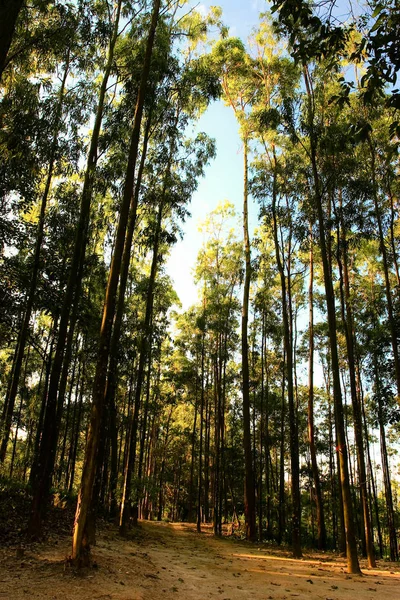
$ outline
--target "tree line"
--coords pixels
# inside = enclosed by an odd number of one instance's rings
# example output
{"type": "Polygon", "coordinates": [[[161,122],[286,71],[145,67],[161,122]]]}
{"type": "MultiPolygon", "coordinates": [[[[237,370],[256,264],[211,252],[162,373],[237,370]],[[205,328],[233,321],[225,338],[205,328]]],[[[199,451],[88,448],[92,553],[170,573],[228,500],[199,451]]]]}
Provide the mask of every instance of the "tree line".
{"type": "Polygon", "coordinates": [[[332,9],[287,0],[275,3],[246,43],[229,35],[220,8],[204,13],[181,2],[78,1],[73,3],[38,1],[4,4],[0,30],[1,200],[1,464],[3,489],[15,482],[24,486],[32,501],[26,534],[40,537],[45,515],[55,489],[77,501],[71,559],[80,566],[89,563],[99,514],[116,522],[123,536],[140,519],[168,519],[213,524],[214,535],[221,535],[223,522],[239,528],[243,514],[245,538],[289,543],[296,558],[309,546],[346,552],[349,573],[358,573],[360,552],[374,568],[377,556],[398,560],[398,486],[391,457],[398,440],[400,381],[399,342],[398,189],[398,94],[394,86],[399,60],[396,38],[399,16],[394,2],[374,3],[371,13],[339,24],[332,9]],[[179,238],[192,195],[215,152],[214,141],[203,133],[189,139],[188,131],[211,102],[219,98],[235,113],[243,149],[243,209],[240,225],[230,202],[220,203],[203,224],[205,240],[194,267],[200,301],[185,312],[176,309],[179,302],[165,268],[170,248],[179,238]],[[248,220],[250,198],[258,201],[259,224],[251,239],[248,220]],[[379,442],[381,471],[378,476],[375,454],[379,442]]]}

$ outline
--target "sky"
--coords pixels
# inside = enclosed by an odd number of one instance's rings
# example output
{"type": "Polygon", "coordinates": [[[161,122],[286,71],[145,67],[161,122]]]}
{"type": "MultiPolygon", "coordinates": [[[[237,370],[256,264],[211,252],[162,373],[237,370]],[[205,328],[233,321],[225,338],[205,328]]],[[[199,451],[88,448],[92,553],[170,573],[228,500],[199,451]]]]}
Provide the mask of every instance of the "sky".
{"type": "MultiPolygon", "coordinates": [[[[203,243],[203,236],[199,229],[200,224],[213,209],[223,200],[228,200],[233,203],[238,214],[242,214],[243,190],[243,157],[241,141],[238,132],[238,126],[231,108],[224,105],[222,101],[212,103],[193,129],[193,134],[202,130],[215,140],[217,156],[205,170],[205,177],[200,180],[198,188],[193,197],[189,209],[192,215],[183,226],[184,239],[176,244],[172,251],[166,267],[182,304],[182,309],[185,310],[197,301],[197,290],[193,280],[193,271],[198,253],[203,243]]],[[[264,0],[216,0],[190,4],[201,10],[205,10],[214,5],[222,6],[223,14],[222,20],[229,28],[230,35],[240,37],[245,42],[259,21],[259,14],[268,8],[268,3],[264,0]]],[[[250,197],[249,214],[249,227],[251,236],[257,223],[257,207],[250,197]]]]}
{"type": "MultiPolygon", "coordinates": [[[[194,195],[189,209],[192,217],[183,225],[184,239],[176,244],[167,263],[167,272],[174,282],[174,287],[182,304],[182,309],[185,310],[197,301],[197,290],[193,280],[193,271],[198,253],[203,242],[203,237],[199,230],[199,225],[211,211],[215,209],[220,201],[227,200],[234,204],[237,214],[242,215],[243,191],[243,160],[242,147],[237,124],[231,108],[224,105],[222,100],[211,104],[193,130],[193,134],[203,131],[215,139],[217,156],[206,169],[204,178],[200,180],[198,189],[194,195]]],[[[222,21],[229,28],[229,35],[239,37],[246,43],[253,29],[257,27],[260,13],[268,11],[271,3],[267,0],[208,0],[201,2],[191,0],[188,5],[206,13],[211,6],[220,6],[223,12],[222,21]]],[[[359,12],[361,3],[347,0],[337,0],[333,12],[341,21],[350,15],[350,7],[353,12],[359,12]]],[[[249,228],[251,237],[257,224],[258,208],[250,196],[249,203],[249,228]]],[[[238,236],[243,234],[238,229],[238,236]]]]}

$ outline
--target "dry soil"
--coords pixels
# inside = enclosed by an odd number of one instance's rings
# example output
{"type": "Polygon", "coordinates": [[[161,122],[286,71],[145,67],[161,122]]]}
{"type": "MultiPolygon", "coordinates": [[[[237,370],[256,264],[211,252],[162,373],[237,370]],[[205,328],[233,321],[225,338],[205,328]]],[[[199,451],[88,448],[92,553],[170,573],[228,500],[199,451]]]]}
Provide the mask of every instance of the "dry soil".
{"type": "Polygon", "coordinates": [[[93,552],[94,567],[79,573],[73,570],[66,560],[70,550],[68,537],[54,538],[43,544],[22,548],[10,547],[1,549],[0,578],[0,600],[42,599],[47,600],[148,600],[169,599],[198,600],[217,598],[223,600],[279,600],[283,599],[360,600],[395,600],[400,597],[400,565],[380,561],[376,570],[368,571],[363,563],[363,577],[346,575],[345,560],[330,554],[306,554],[302,560],[293,560],[289,553],[264,546],[253,545],[229,538],[215,539],[208,528],[198,535],[192,525],[145,522],[126,539],[121,539],[113,528],[107,528],[100,533],[98,543],[93,552]]]}

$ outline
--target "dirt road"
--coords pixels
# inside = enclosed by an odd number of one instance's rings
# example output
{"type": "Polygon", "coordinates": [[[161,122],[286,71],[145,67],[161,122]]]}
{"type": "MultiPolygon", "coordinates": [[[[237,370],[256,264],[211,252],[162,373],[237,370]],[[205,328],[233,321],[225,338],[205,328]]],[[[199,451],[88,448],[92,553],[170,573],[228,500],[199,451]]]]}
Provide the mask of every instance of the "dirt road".
{"type": "Polygon", "coordinates": [[[400,597],[400,566],[380,561],[376,570],[368,572],[364,566],[362,578],[345,574],[345,562],[330,555],[309,554],[300,560],[292,560],[289,553],[262,546],[256,546],[226,538],[214,539],[209,529],[200,535],[195,532],[193,525],[144,522],[130,540],[122,540],[114,530],[110,529],[102,532],[94,552],[96,567],[79,575],[64,563],[69,551],[69,539],[51,540],[49,544],[26,548],[24,552],[3,548],[0,569],[0,600],[40,599],[47,600],[151,600],[166,599],[205,600],[210,598],[224,600],[280,600],[284,599],[361,600],[394,600],[400,597]]]}

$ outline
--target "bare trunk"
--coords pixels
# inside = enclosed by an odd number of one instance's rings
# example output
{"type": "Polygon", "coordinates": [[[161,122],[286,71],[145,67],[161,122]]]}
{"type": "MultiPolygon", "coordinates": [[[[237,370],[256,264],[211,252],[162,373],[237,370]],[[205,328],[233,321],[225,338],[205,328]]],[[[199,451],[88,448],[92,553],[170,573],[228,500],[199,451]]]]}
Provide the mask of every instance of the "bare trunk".
{"type": "Polygon", "coordinates": [[[276,210],[277,192],[276,186],[277,170],[277,161],[274,151],[274,172],[272,200],[273,224],[276,262],[280,276],[281,286],[281,297],[283,321],[284,341],[286,360],[286,372],[289,415],[290,439],[291,473],[292,513],[292,548],[294,557],[299,559],[302,555],[301,544],[301,508],[300,485],[298,428],[294,396],[293,373],[293,352],[291,330],[291,326],[289,319],[288,300],[290,281],[286,285],[286,279],[282,257],[283,252],[279,245],[278,234],[278,226],[276,210]]]}
{"type": "MultiPolygon", "coordinates": [[[[205,325],[203,322],[203,329],[201,339],[201,388],[200,411],[200,428],[199,455],[198,478],[197,516],[197,532],[201,533],[202,513],[202,491],[203,479],[202,475],[203,467],[203,433],[204,411],[205,400],[204,379],[205,344],[205,325]]],[[[205,306],[205,297],[203,301],[203,306],[205,306]]]]}
{"type": "Polygon", "coordinates": [[[400,405],[400,361],[398,347],[398,336],[395,317],[393,309],[393,304],[389,274],[389,270],[387,254],[382,223],[382,219],[381,210],[379,205],[377,181],[376,180],[376,153],[374,144],[370,136],[368,136],[368,141],[371,157],[371,173],[372,179],[374,204],[376,221],[378,226],[379,240],[380,249],[382,257],[382,264],[384,273],[385,289],[387,302],[388,316],[390,331],[395,371],[395,375],[397,390],[397,400],[400,405]]]}
{"type": "Polygon", "coordinates": [[[134,414],[136,418],[133,420],[130,440],[129,457],[125,474],[121,504],[120,521],[120,533],[125,534],[128,525],[130,514],[130,503],[132,476],[134,471],[136,450],[138,422],[145,365],[149,354],[149,350],[151,343],[151,321],[153,309],[154,293],[154,287],[156,278],[159,256],[158,256],[163,213],[164,199],[169,171],[166,177],[162,197],[159,204],[151,269],[149,284],[147,291],[146,308],[145,318],[143,326],[143,334],[140,342],[139,353],[139,361],[135,392],[134,414]]]}
{"type": "Polygon", "coordinates": [[[336,323],[335,300],[332,279],[327,250],[325,224],[320,181],[317,162],[314,127],[313,101],[308,69],[304,68],[304,76],[309,102],[308,114],[310,130],[311,161],[314,183],[314,200],[318,217],[320,247],[323,270],[327,311],[328,315],[329,341],[331,356],[335,418],[337,433],[340,474],[346,536],[347,563],[348,573],[357,574],[361,573],[358,561],[356,540],[354,530],[354,519],[349,477],[348,456],[345,433],[343,403],[340,382],[340,375],[336,333],[337,327],[336,323]]]}
{"type": "Polygon", "coordinates": [[[4,70],[7,65],[7,56],[14,34],[17,20],[21,9],[24,3],[24,0],[3,0],[0,4],[0,82],[4,70]]]}
{"type": "Polygon", "coordinates": [[[248,144],[246,138],[244,141],[244,190],[243,213],[244,246],[245,254],[245,270],[244,291],[242,311],[241,337],[242,341],[242,378],[243,410],[243,437],[245,460],[245,490],[244,494],[246,539],[251,541],[255,541],[256,535],[256,518],[255,497],[253,463],[252,457],[251,438],[250,415],[249,372],[248,347],[248,322],[249,300],[251,276],[251,262],[250,245],[248,223],[248,144]]]}
{"type": "Polygon", "coordinates": [[[353,413],[354,429],[357,452],[357,460],[364,526],[366,550],[369,568],[376,568],[376,563],[371,528],[371,522],[368,503],[368,497],[363,438],[361,408],[357,390],[355,364],[354,333],[354,327],[351,302],[350,297],[350,286],[348,268],[348,263],[347,242],[342,211],[340,207],[341,234],[338,233],[338,247],[342,249],[343,261],[338,251],[338,260],[341,283],[342,317],[346,340],[350,385],[353,413]]]}
{"type": "Polygon", "coordinates": [[[115,312],[116,294],[120,271],[129,211],[134,185],[134,175],[139,143],[141,123],[156,30],[160,8],[160,0],[154,0],[153,11],[137,100],[127,166],[126,176],[113,257],[110,270],[104,306],[100,336],[99,349],[93,391],[92,406],[88,439],[84,461],[81,486],[75,520],[72,551],[72,558],[77,565],[89,562],[90,550],[86,536],[86,528],[92,497],[92,491],[96,468],[96,462],[105,396],[106,378],[111,336],[111,330],[115,312]]]}
{"type": "Polygon", "coordinates": [[[317,518],[318,538],[318,547],[321,551],[326,549],[326,532],[323,502],[316,451],[314,421],[314,299],[313,290],[314,270],[313,243],[312,224],[310,224],[310,249],[309,258],[310,270],[309,293],[309,386],[308,409],[308,438],[310,450],[312,470],[315,489],[315,497],[317,518]]]}
{"type": "MultiPolygon", "coordinates": [[[[52,182],[61,120],[65,93],[66,82],[69,71],[69,52],[68,54],[63,77],[58,96],[59,96],[56,112],[55,126],[50,153],[49,163],[46,181],[43,195],[41,200],[35,247],[33,257],[32,272],[29,289],[27,295],[25,310],[22,325],[19,333],[9,392],[6,398],[2,418],[2,441],[0,451],[0,462],[3,462],[5,458],[13,411],[19,383],[21,370],[29,328],[39,274],[41,253],[44,235],[44,229],[47,204],[52,182]]],[[[0,27],[0,40],[1,38],[1,25],[0,27]]],[[[1,21],[1,10],[0,12],[0,23],[1,21]]]]}

